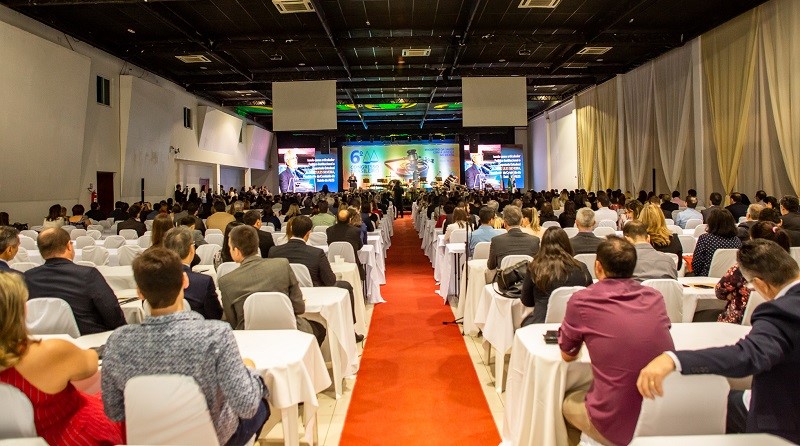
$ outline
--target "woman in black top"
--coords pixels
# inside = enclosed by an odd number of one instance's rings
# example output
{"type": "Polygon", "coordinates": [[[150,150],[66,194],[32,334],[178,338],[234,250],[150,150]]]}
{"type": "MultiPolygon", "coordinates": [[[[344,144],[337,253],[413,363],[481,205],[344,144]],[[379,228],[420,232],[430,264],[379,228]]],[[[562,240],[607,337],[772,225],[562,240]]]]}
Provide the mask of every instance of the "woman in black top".
{"type": "Polygon", "coordinates": [[[540,216],[540,224],[550,221],[558,221],[558,218],[554,214],[552,204],[548,202],[544,202],[541,209],[540,216]]]}
{"type": "Polygon", "coordinates": [[[563,229],[551,227],[544,232],[539,250],[530,264],[528,270],[528,275],[523,281],[521,300],[524,305],[534,308],[533,313],[523,320],[522,326],[537,323],[544,323],[550,296],[554,290],[561,287],[578,286],[589,286],[594,282],[585,264],[574,259],[573,252],[568,236],[563,229]]]}
{"type": "Polygon", "coordinates": [[[571,201],[566,201],[564,205],[564,210],[558,218],[558,222],[562,228],[573,227],[575,226],[576,210],[575,203],[571,201]]]}

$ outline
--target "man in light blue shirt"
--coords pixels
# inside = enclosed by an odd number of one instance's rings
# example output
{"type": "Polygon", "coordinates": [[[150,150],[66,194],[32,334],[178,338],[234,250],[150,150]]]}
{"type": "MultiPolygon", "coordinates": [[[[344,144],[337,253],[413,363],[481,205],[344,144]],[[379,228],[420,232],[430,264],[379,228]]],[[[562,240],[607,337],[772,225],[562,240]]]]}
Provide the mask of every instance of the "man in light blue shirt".
{"type": "Polygon", "coordinates": [[[495,229],[491,226],[491,221],[495,216],[495,212],[491,207],[484,206],[479,211],[479,220],[481,224],[479,228],[469,233],[469,240],[470,256],[474,255],[474,250],[476,245],[481,242],[489,242],[493,237],[502,233],[502,231],[495,229]]]}
{"type": "Polygon", "coordinates": [[[687,228],[686,227],[686,223],[691,219],[699,219],[702,223],[703,219],[703,216],[696,208],[698,201],[696,197],[691,196],[687,196],[686,201],[687,209],[679,213],[675,222],[675,224],[679,226],[683,229],[687,228]]]}

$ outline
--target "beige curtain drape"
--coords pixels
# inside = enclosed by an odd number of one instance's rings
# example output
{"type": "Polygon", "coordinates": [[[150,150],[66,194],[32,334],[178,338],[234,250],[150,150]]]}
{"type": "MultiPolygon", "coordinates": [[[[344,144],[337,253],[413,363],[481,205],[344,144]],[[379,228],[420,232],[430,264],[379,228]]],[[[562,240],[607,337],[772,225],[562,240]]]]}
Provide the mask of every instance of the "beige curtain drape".
{"type": "Polygon", "coordinates": [[[596,138],[594,136],[596,132],[595,126],[597,109],[596,105],[597,103],[596,88],[593,87],[587,91],[575,97],[578,153],[579,187],[589,189],[593,186],[594,175],[595,143],[596,138]]]}
{"type": "Polygon", "coordinates": [[[702,60],[706,79],[708,103],[712,122],[711,128],[716,151],[718,168],[725,193],[730,193],[735,185],[745,139],[747,118],[752,101],[756,63],[755,43],[758,32],[757,10],[752,10],[702,36],[702,60]]]}
{"type": "Polygon", "coordinates": [[[616,187],[618,182],[617,177],[617,151],[618,137],[617,96],[616,80],[611,80],[576,96],[576,110],[578,141],[578,153],[580,186],[589,189],[616,187]],[[597,169],[597,175],[593,174],[597,169]]]}
{"type": "Polygon", "coordinates": [[[642,190],[645,185],[645,176],[651,167],[651,156],[654,145],[654,139],[652,134],[654,93],[653,88],[653,64],[649,63],[622,76],[622,85],[624,125],[624,154],[629,174],[626,179],[626,188],[635,191],[642,190]]]}

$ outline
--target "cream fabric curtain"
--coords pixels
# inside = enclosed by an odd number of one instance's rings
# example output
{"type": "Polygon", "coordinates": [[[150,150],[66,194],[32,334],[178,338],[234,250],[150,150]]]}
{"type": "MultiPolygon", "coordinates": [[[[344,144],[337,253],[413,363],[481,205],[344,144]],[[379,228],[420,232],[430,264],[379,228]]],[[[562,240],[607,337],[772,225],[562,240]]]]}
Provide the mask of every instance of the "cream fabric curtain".
{"type": "Polygon", "coordinates": [[[626,163],[629,168],[626,187],[634,192],[644,189],[645,176],[650,169],[652,164],[651,159],[654,146],[654,139],[652,134],[654,97],[653,84],[653,64],[649,63],[622,76],[624,131],[625,139],[623,144],[626,163]]]}
{"type": "Polygon", "coordinates": [[[576,96],[579,174],[581,187],[588,189],[597,189],[617,186],[617,151],[618,137],[617,96],[616,80],[613,79],[576,96]]]}
{"type": "Polygon", "coordinates": [[[594,179],[594,165],[596,146],[596,126],[595,128],[597,109],[597,102],[596,87],[592,87],[590,90],[575,96],[577,138],[578,146],[578,159],[579,187],[588,189],[592,188],[594,179]]]}
{"type": "Polygon", "coordinates": [[[712,121],[711,128],[717,156],[717,164],[725,194],[732,192],[736,182],[746,134],[746,124],[752,101],[757,56],[755,49],[756,37],[758,33],[757,10],[752,10],[702,36],[702,57],[707,89],[708,104],[712,121]]]}

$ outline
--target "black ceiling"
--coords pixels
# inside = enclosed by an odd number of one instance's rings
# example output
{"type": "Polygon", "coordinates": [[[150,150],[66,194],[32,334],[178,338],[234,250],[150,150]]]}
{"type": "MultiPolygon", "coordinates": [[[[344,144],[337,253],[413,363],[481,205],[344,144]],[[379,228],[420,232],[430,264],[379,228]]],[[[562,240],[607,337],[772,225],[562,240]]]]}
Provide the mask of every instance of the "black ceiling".
{"type": "MultiPolygon", "coordinates": [[[[589,86],[625,72],[764,2],[766,0],[563,0],[553,9],[519,9],[520,0],[309,0],[317,12],[281,14],[271,0],[0,0],[3,4],[186,87],[190,91],[225,106],[248,105],[270,105],[271,81],[336,79],[340,104],[371,104],[403,101],[433,104],[461,102],[460,76],[527,76],[530,112],[531,116],[589,86]],[[188,64],[176,59],[176,55],[204,55],[212,62],[188,64]],[[431,49],[428,57],[401,57],[404,48],[431,49]],[[585,46],[613,47],[603,55],[578,55],[585,46]]],[[[409,111],[339,111],[339,130],[433,130],[460,126],[460,111],[424,106],[409,111]]],[[[269,116],[254,117],[270,128],[269,116]]]]}

